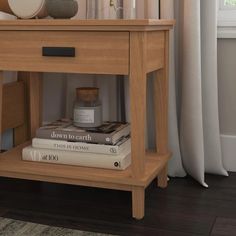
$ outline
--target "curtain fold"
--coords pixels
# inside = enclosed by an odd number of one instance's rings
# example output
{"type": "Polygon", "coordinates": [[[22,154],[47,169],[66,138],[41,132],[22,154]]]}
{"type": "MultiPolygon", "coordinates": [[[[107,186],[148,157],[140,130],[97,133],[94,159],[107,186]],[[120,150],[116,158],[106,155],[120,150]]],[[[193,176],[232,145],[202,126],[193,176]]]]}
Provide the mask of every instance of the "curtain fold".
{"type": "Polygon", "coordinates": [[[131,19],[135,18],[135,14],[136,14],[134,10],[136,9],[134,8],[135,4],[134,1],[130,0],[123,0],[123,18],[126,19],[131,19]]]}
{"type": "MultiPolygon", "coordinates": [[[[172,177],[185,177],[186,173],[183,167],[180,149],[179,130],[177,115],[177,103],[176,86],[175,57],[175,36],[174,30],[170,32],[170,51],[169,64],[170,62],[169,69],[170,67],[169,76],[169,144],[172,151],[173,155],[169,162],[168,167],[168,175],[172,177]]],[[[161,0],[160,5],[161,9],[160,10],[161,18],[166,19],[175,19],[174,12],[174,0],[161,0]]]]}
{"type": "Polygon", "coordinates": [[[159,18],[159,0],[136,0],[136,18],[141,19],[146,18],[155,19],[159,18]]]}
{"type": "Polygon", "coordinates": [[[202,28],[201,41],[202,62],[201,64],[202,68],[202,72],[203,110],[204,140],[205,160],[205,171],[208,173],[217,174],[228,175],[226,171],[223,167],[221,145],[220,139],[219,116],[218,100],[217,57],[217,5],[216,1],[212,0],[202,1],[200,6],[201,14],[201,30],[202,28]]]}
{"type": "Polygon", "coordinates": [[[187,172],[201,183],[202,185],[207,186],[204,177],[205,173],[204,162],[204,142],[203,125],[202,102],[202,89],[201,66],[201,39],[200,16],[200,1],[188,0],[190,1],[184,1],[183,8],[183,32],[181,32],[181,40],[180,38],[182,54],[181,66],[182,72],[181,78],[182,80],[181,117],[181,126],[180,131],[182,156],[185,168],[187,172]]]}
{"type": "Polygon", "coordinates": [[[216,18],[217,12],[216,1],[212,0],[205,1],[201,0],[179,0],[174,2],[178,5],[179,16],[178,20],[179,26],[178,25],[179,54],[177,57],[179,61],[179,73],[177,77],[180,82],[180,95],[181,99],[180,106],[180,136],[182,160],[186,171],[204,186],[208,187],[205,181],[205,172],[210,173],[224,175],[228,175],[222,164],[222,158],[220,138],[219,125],[218,100],[217,73],[217,33],[216,18]]]}

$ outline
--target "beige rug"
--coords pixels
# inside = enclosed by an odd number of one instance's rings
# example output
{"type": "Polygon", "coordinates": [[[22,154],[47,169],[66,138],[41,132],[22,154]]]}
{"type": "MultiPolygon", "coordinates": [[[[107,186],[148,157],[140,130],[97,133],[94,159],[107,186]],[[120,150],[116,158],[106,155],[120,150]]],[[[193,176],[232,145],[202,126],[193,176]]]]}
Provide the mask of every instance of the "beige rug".
{"type": "Polygon", "coordinates": [[[46,225],[32,223],[16,220],[5,218],[0,217],[0,236],[104,236],[109,234],[104,234],[89,232],[82,231],[69,229],[58,227],[53,227],[46,225]]]}

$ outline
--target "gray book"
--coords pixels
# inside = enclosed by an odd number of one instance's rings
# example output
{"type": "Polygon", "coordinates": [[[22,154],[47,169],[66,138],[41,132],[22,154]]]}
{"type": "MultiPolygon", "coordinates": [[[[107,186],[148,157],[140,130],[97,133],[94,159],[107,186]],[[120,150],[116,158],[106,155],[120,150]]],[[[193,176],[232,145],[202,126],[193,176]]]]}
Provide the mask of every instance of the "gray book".
{"type": "Polygon", "coordinates": [[[74,126],[72,121],[67,119],[62,119],[57,121],[56,121],[39,128],[36,132],[36,138],[47,139],[62,140],[78,142],[105,144],[115,145],[118,142],[124,137],[130,134],[130,124],[126,123],[114,122],[105,122],[102,126],[95,128],[82,128],[74,126]]]}

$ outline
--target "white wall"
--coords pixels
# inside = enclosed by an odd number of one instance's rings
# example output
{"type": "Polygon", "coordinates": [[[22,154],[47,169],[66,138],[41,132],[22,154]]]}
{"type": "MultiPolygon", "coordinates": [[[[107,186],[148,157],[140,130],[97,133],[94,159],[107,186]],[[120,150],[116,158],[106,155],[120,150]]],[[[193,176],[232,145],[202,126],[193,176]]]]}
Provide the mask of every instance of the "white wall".
{"type": "Polygon", "coordinates": [[[223,157],[225,168],[230,171],[236,171],[236,39],[218,39],[218,74],[219,96],[219,107],[220,125],[223,157]]]}

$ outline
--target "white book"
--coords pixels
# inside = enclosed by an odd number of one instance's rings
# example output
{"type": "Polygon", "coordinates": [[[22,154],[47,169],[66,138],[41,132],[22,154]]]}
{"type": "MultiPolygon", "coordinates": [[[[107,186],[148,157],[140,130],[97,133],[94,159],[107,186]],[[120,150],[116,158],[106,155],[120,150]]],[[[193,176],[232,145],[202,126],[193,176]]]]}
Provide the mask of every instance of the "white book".
{"type": "Polygon", "coordinates": [[[130,149],[131,145],[131,142],[129,137],[121,139],[116,145],[95,144],[80,142],[73,142],[60,140],[46,139],[34,138],[32,141],[32,146],[35,148],[51,149],[77,152],[92,153],[102,154],[113,155],[120,155],[124,150],[129,149],[130,149]]]}
{"type": "Polygon", "coordinates": [[[131,153],[130,148],[126,150],[119,155],[114,156],[114,155],[99,154],[87,153],[72,152],[68,151],[55,150],[47,149],[34,148],[31,146],[27,146],[29,147],[24,148],[22,152],[22,159],[26,161],[42,162],[58,164],[73,165],[83,166],[88,167],[103,168],[108,169],[123,170],[127,168],[131,163],[131,153]]]}

